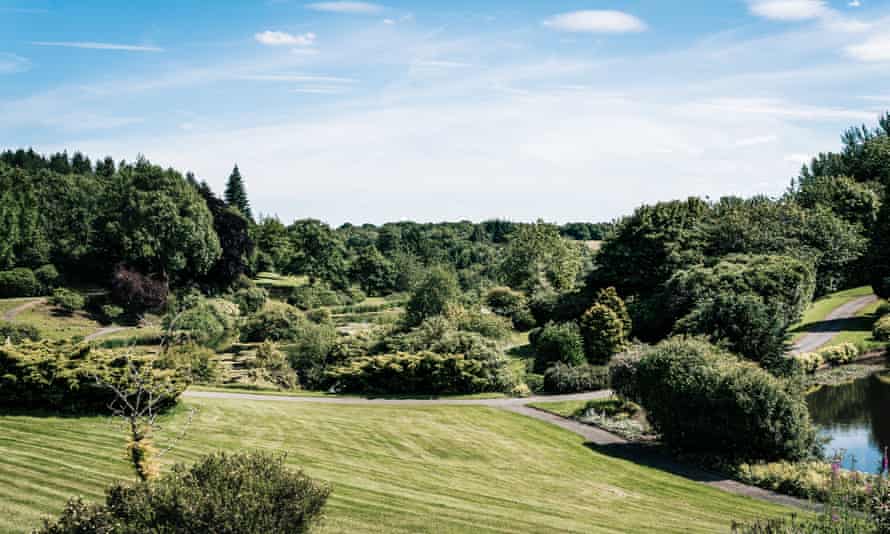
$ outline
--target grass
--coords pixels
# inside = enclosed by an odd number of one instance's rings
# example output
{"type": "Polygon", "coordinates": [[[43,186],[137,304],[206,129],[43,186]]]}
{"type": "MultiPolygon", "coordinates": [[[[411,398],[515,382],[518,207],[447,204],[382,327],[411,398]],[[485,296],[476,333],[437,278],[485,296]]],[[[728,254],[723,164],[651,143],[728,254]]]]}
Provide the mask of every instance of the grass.
{"type": "Polygon", "coordinates": [[[832,310],[853,300],[873,294],[873,289],[869,286],[862,286],[855,288],[838,292],[827,295],[813,302],[799,322],[791,326],[789,330],[795,333],[795,339],[805,334],[809,331],[807,328],[818,323],[823,322],[832,310]]]}
{"type": "Polygon", "coordinates": [[[584,400],[574,400],[572,401],[562,401],[544,402],[530,403],[528,406],[564,417],[569,418],[579,416],[585,411],[588,401],[584,400]]]}
{"type": "Polygon", "coordinates": [[[15,322],[36,326],[44,339],[58,340],[71,338],[77,336],[84,337],[102,328],[101,324],[82,312],[76,312],[70,315],[60,314],[50,303],[43,303],[26,310],[16,316],[15,322]]]}
{"type": "Polygon", "coordinates": [[[828,345],[835,345],[849,342],[861,347],[864,351],[871,351],[880,349],[886,347],[886,343],[874,339],[872,335],[872,331],[874,324],[879,317],[875,314],[882,301],[877,301],[864,308],[858,312],[856,317],[847,320],[849,327],[845,325],[844,330],[835,337],[828,345]]]}
{"type": "Polygon", "coordinates": [[[24,298],[18,298],[0,299],[0,315],[20,305],[37,299],[37,297],[26,297],[24,298]]]}
{"type": "Polygon", "coordinates": [[[262,287],[291,288],[305,285],[308,281],[308,276],[292,276],[282,275],[275,273],[267,272],[263,272],[258,274],[254,281],[257,285],[262,287]]]}
{"type": "MultiPolygon", "coordinates": [[[[731,520],[790,513],[789,509],[731,494],[592,451],[583,445],[583,438],[540,421],[486,407],[430,407],[329,405],[190,398],[185,404],[199,411],[185,439],[164,461],[193,461],[201,454],[214,450],[275,450],[287,453],[287,463],[334,485],[321,533],[362,532],[372,533],[459,532],[726,532],[731,520]]],[[[37,526],[41,517],[59,512],[69,496],[77,494],[96,501],[107,483],[131,476],[124,458],[124,441],[119,429],[103,418],[5,415],[0,416],[0,532],[23,532],[37,526]]],[[[181,410],[165,426],[166,435],[175,435],[185,418],[181,410]]]]}

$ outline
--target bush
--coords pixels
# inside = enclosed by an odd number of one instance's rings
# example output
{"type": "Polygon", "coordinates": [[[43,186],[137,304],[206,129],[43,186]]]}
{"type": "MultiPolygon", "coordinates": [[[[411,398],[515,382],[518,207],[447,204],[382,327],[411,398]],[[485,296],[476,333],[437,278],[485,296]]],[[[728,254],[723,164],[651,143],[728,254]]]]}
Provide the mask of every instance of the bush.
{"type": "MultiPolygon", "coordinates": [[[[107,411],[109,403],[116,398],[111,390],[96,381],[97,376],[105,383],[119,383],[124,375],[126,359],[112,351],[92,348],[88,345],[75,345],[68,342],[25,342],[18,345],[0,345],[0,408],[59,409],[70,411],[107,411]]],[[[173,383],[178,391],[184,389],[185,383],[176,373],[157,371],[158,378],[173,383]]],[[[145,359],[136,359],[135,364],[140,365],[145,364],[145,359]]]]}
{"type": "Polygon", "coordinates": [[[329,357],[338,340],[338,333],[331,323],[317,324],[304,320],[297,325],[287,350],[289,357],[290,366],[298,373],[301,383],[310,388],[319,387],[326,384],[324,374],[329,363],[329,357]]]}
{"type": "Polygon", "coordinates": [[[245,316],[259,311],[264,305],[268,297],[268,293],[265,289],[257,287],[246,287],[238,290],[233,294],[232,299],[238,306],[241,314],[245,316]]]}
{"type": "Polygon", "coordinates": [[[111,284],[111,290],[112,300],[130,313],[137,313],[160,310],[166,305],[169,289],[166,281],[155,277],[148,276],[122,265],[118,265],[115,269],[111,284]]]}
{"type": "Polygon", "coordinates": [[[217,383],[221,377],[220,367],[213,350],[191,343],[183,345],[176,345],[168,348],[158,359],[156,363],[157,368],[175,370],[181,375],[193,383],[217,383]]]}
{"type": "Polygon", "coordinates": [[[53,264],[46,264],[34,270],[34,274],[41,286],[44,293],[48,293],[54,289],[59,284],[60,278],[59,272],[53,264]]]}
{"type": "Polygon", "coordinates": [[[216,453],[201,458],[194,466],[175,465],[170,473],[156,480],[128,485],[119,482],[107,490],[104,505],[87,505],[77,498],[70,501],[58,520],[45,522],[40,534],[63,534],[161,532],[208,532],[254,534],[284,534],[307,532],[322,518],[322,510],[331,491],[329,486],[315,481],[299,471],[293,471],[284,466],[284,456],[256,452],[234,454],[216,453]]]}
{"type": "Polygon", "coordinates": [[[0,271],[0,298],[34,297],[41,294],[41,285],[32,270],[25,268],[18,268],[7,271],[0,271]]]}
{"type": "Polygon", "coordinates": [[[624,347],[628,334],[624,329],[626,324],[615,311],[603,304],[597,303],[587,310],[580,319],[580,326],[584,342],[584,349],[588,361],[592,363],[607,364],[613,355],[621,351],[624,347]]]}
{"type": "Polygon", "coordinates": [[[85,298],[79,293],[63,288],[58,288],[54,290],[50,301],[52,304],[66,313],[70,314],[77,310],[82,309],[85,304],[85,298]]]}
{"type": "Polygon", "coordinates": [[[429,352],[424,352],[417,354],[400,354],[361,357],[350,360],[346,366],[337,368],[329,373],[337,391],[370,394],[465,394],[494,391],[508,391],[514,386],[509,380],[508,360],[500,356],[481,358],[475,358],[462,355],[442,355],[429,352]]]}
{"type": "Polygon", "coordinates": [[[536,393],[541,392],[545,390],[545,378],[542,374],[529,373],[525,373],[525,382],[531,392],[536,393]]]}
{"type": "Polygon", "coordinates": [[[263,309],[249,316],[241,330],[241,340],[248,342],[257,342],[269,340],[276,341],[285,341],[294,339],[298,334],[299,328],[303,323],[303,314],[294,307],[281,303],[276,302],[268,305],[263,309]]]}
{"type": "Polygon", "coordinates": [[[873,336],[876,340],[881,341],[890,341],[890,316],[884,316],[877,320],[873,327],[873,336]]]}
{"type": "Polygon", "coordinates": [[[121,318],[124,314],[124,309],[119,306],[111,304],[101,305],[100,311],[105,321],[110,322],[116,321],[121,318]]]}
{"type": "Polygon", "coordinates": [[[560,394],[595,391],[604,389],[609,387],[609,367],[586,364],[571,366],[558,362],[546,370],[544,377],[544,390],[549,393],[560,394]]]}
{"type": "Polygon", "coordinates": [[[510,337],[512,333],[512,326],[510,320],[491,313],[485,313],[479,309],[471,311],[464,311],[458,314],[455,322],[458,330],[477,333],[487,338],[497,340],[504,340],[510,337]]]}
{"type": "Polygon", "coordinates": [[[13,344],[17,344],[27,340],[35,341],[39,341],[41,337],[38,328],[32,325],[0,321],[0,345],[4,344],[7,340],[13,344]]]}
{"type": "Polygon", "coordinates": [[[452,272],[442,267],[431,267],[415,287],[405,307],[405,315],[406,323],[410,326],[420,325],[426,318],[444,314],[449,306],[455,303],[460,295],[460,288],[456,277],[452,272]]]}
{"type": "Polygon", "coordinates": [[[508,287],[494,287],[487,292],[484,298],[485,303],[492,312],[502,317],[509,318],[516,329],[522,331],[527,330],[535,325],[535,320],[529,308],[528,302],[525,295],[508,287]]]}
{"type": "Polygon", "coordinates": [[[335,306],[347,304],[350,299],[342,294],[321,284],[314,285],[303,285],[294,288],[287,300],[288,303],[303,310],[307,310],[325,306],[335,306]]]}
{"type": "Polygon", "coordinates": [[[832,346],[818,351],[818,354],[824,361],[836,366],[846,364],[855,360],[859,355],[859,350],[854,343],[843,343],[843,344],[832,346]]]}
{"type": "Polygon", "coordinates": [[[248,376],[255,382],[263,382],[270,383],[282,389],[297,389],[299,385],[296,373],[292,368],[285,353],[280,350],[275,343],[266,340],[257,347],[255,358],[248,362],[248,376]]]}
{"type": "Polygon", "coordinates": [[[547,369],[552,363],[559,362],[570,365],[580,365],[586,362],[583,341],[578,325],[574,323],[549,323],[530,337],[536,353],[535,364],[535,370],[539,372],[547,369]]]}
{"type": "Polygon", "coordinates": [[[813,374],[824,364],[824,358],[818,353],[800,353],[792,355],[795,362],[804,373],[813,374]]]}
{"type": "Polygon", "coordinates": [[[308,320],[317,324],[329,323],[332,319],[332,314],[330,310],[326,308],[320,308],[318,309],[310,310],[306,312],[306,317],[308,320]]]}
{"type": "Polygon", "coordinates": [[[204,298],[188,304],[186,309],[176,312],[170,312],[163,319],[163,327],[174,334],[178,341],[187,343],[206,344],[214,342],[222,337],[227,329],[227,319],[212,303],[204,298]]]}
{"type": "Polygon", "coordinates": [[[635,400],[646,410],[652,425],[661,435],[664,442],[675,449],[689,452],[713,454],[725,459],[748,460],[798,460],[806,458],[815,451],[815,433],[811,425],[802,392],[751,363],[746,363],[701,340],[674,338],[661,343],[643,355],[631,376],[635,385],[618,384],[616,389],[622,392],[630,391],[636,394],[635,400]]]}

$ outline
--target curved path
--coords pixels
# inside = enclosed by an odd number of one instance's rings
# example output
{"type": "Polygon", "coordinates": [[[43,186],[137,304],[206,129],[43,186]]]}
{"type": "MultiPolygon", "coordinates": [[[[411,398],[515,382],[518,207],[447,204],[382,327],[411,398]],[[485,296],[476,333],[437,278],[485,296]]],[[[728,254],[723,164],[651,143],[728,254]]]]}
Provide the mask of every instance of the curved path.
{"type": "Polygon", "coordinates": [[[84,337],[84,341],[90,341],[111,334],[129,329],[129,327],[113,326],[111,327],[105,327],[98,330],[84,337]]]}
{"type": "Polygon", "coordinates": [[[6,311],[2,316],[2,320],[10,322],[14,320],[16,316],[25,311],[40,304],[44,303],[47,299],[39,298],[34,300],[28,301],[18,306],[6,311]]]}
{"type": "Polygon", "coordinates": [[[823,320],[816,323],[821,325],[818,331],[806,333],[798,339],[790,350],[790,354],[797,354],[815,351],[829,342],[844,329],[843,320],[856,317],[860,311],[878,300],[875,294],[854,299],[833,309],[823,320]]]}
{"type": "Polygon", "coordinates": [[[529,403],[583,400],[606,398],[612,395],[610,389],[588,393],[520,398],[468,399],[399,399],[348,397],[303,397],[224,392],[198,391],[186,391],[182,396],[194,398],[226,399],[307,403],[367,405],[422,405],[483,406],[496,408],[540,420],[572,432],[585,438],[588,446],[600,453],[665,471],[727,492],[764,500],[776,504],[811,510],[819,507],[810,502],[747,485],[714,472],[677,461],[650,445],[633,443],[600,428],[530,407],[529,403]]]}

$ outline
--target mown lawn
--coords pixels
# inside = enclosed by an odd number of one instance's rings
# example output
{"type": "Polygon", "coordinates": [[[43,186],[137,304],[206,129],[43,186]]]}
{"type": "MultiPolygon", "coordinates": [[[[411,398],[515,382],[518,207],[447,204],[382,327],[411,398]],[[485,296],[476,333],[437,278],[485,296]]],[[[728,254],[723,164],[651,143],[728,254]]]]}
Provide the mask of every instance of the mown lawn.
{"type": "Polygon", "coordinates": [[[100,329],[102,325],[82,312],[76,312],[70,315],[61,314],[50,303],[43,303],[23,311],[15,317],[15,322],[34,325],[38,328],[43,338],[54,340],[66,339],[77,336],[84,337],[100,329]]]}
{"type": "Polygon", "coordinates": [[[795,338],[799,337],[807,333],[807,326],[816,324],[825,320],[832,310],[853,300],[873,294],[873,289],[869,286],[863,286],[830,294],[813,302],[799,322],[791,326],[789,330],[794,333],[795,338]]]}
{"type": "MultiPolygon", "coordinates": [[[[730,520],[785,513],[789,510],[731,494],[597,453],[584,446],[580,437],[540,421],[486,407],[428,407],[331,405],[190,398],[185,404],[200,410],[185,439],[164,461],[193,460],[200,454],[213,450],[265,449],[286,452],[288,463],[334,485],[322,533],[359,532],[386,533],[443,532],[726,532],[730,520]]],[[[74,418],[0,415],[0,532],[25,532],[39,523],[41,515],[58,513],[69,495],[80,494],[90,499],[100,499],[103,487],[116,478],[129,477],[120,430],[105,419],[93,417],[74,418]]],[[[185,419],[181,409],[166,426],[167,435],[173,435],[185,419]]]]}

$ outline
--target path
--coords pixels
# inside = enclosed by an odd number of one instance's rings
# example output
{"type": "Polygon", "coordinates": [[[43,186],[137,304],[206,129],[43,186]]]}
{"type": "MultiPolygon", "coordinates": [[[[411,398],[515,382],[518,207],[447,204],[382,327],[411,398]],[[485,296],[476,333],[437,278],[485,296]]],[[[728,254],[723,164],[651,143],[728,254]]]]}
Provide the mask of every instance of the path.
{"type": "Polygon", "coordinates": [[[807,333],[798,339],[791,349],[790,354],[797,354],[815,351],[829,342],[844,329],[843,320],[855,317],[863,309],[876,301],[878,297],[873,295],[857,298],[835,308],[819,323],[819,330],[807,333]]]}
{"type": "Polygon", "coordinates": [[[5,312],[2,317],[3,320],[9,322],[13,321],[17,315],[33,307],[46,302],[46,299],[41,298],[26,302],[20,305],[5,312]]]}
{"type": "Polygon", "coordinates": [[[227,392],[187,391],[182,396],[194,398],[232,399],[305,403],[367,405],[422,405],[483,406],[493,407],[546,422],[582,436],[590,447],[597,452],[668,472],[727,492],[763,500],[776,504],[804,509],[814,509],[815,505],[810,502],[747,485],[719,474],[677,461],[651,446],[633,443],[595,426],[586,424],[527,406],[531,403],[600,399],[611,396],[611,390],[576,394],[516,398],[474,399],[398,399],[350,397],[299,397],[227,392]]]}
{"type": "Polygon", "coordinates": [[[104,327],[88,335],[84,339],[84,341],[90,341],[100,337],[112,334],[121,331],[127,330],[131,327],[111,326],[109,327],[104,327]]]}

